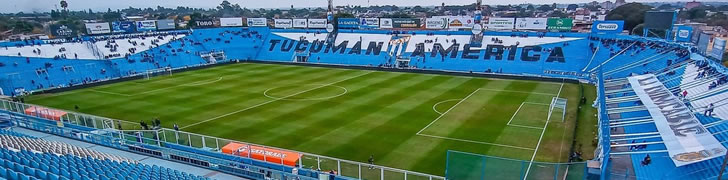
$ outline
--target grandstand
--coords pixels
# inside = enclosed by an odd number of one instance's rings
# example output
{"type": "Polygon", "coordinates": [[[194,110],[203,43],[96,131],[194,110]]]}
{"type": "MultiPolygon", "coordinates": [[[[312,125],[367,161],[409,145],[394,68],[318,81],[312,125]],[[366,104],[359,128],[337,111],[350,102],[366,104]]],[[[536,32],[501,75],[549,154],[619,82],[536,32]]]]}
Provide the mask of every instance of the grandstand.
{"type": "Polygon", "coordinates": [[[728,143],[728,85],[728,69],[694,50],[692,45],[657,39],[615,34],[540,32],[483,32],[483,42],[471,42],[473,34],[467,31],[360,29],[340,31],[333,36],[321,29],[276,29],[265,27],[226,27],[115,35],[99,35],[59,40],[10,42],[0,43],[0,89],[9,100],[2,100],[0,129],[0,179],[122,179],[129,177],[144,179],[327,179],[477,179],[491,177],[510,179],[717,179],[728,143]],[[589,128],[590,124],[578,124],[593,116],[587,109],[592,100],[597,112],[596,149],[576,148],[589,146],[591,136],[575,144],[577,128],[589,128]],[[668,100],[691,127],[680,129],[656,108],[668,100]],[[680,133],[695,135],[697,142],[676,150],[680,133]],[[159,117],[165,121],[159,128],[145,128],[136,122],[159,117]],[[594,85],[597,97],[585,97],[583,90],[594,85]],[[366,158],[373,155],[377,157],[376,165],[365,164],[366,158]],[[588,161],[577,161],[578,157],[589,157],[588,161]],[[103,150],[88,148],[99,145],[103,150]]]}

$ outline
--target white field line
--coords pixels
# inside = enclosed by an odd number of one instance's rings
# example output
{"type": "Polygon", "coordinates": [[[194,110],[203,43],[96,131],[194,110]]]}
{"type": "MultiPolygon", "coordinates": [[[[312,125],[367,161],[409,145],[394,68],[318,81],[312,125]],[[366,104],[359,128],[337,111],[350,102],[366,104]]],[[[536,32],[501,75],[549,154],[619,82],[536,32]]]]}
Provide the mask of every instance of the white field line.
{"type": "Polygon", "coordinates": [[[451,140],[464,142],[481,144],[497,146],[510,148],[526,150],[534,150],[533,148],[529,148],[517,146],[507,145],[502,144],[492,143],[477,141],[462,139],[446,137],[432,135],[424,134],[418,134],[416,135],[423,136],[433,138],[437,138],[442,139],[451,140]]]}
{"type": "Polygon", "coordinates": [[[460,99],[451,99],[447,100],[441,101],[437,103],[432,106],[433,111],[435,111],[437,113],[442,115],[443,113],[438,111],[438,110],[435,108],[439,105],[446,102],[455,101],[462,100],[460,99]]]}
{"type": "Polygon", "coordinates": [[[371,73],[374,71],[367,71],[369,72],[363,74],[351,77],[330,83],[319,86],[306,90],[282,97],[279,99],[274,99],[258,104],[242,109],[225,114],[195,123],[182,127],[179,129],[183,129],[201,124],[207,122],[211,121],[231,115],[245,111],[261,106],[284,99],[305,93],[311,91],[327,86],[328,86],[345,81],[360,77],[371,73]]]}
{"type": "MultiPolygon", "coordinates": [[[[527,179],[531,168],[537,154],[538,150],[539,147],[546,130],[549,122],[550,121],[550,117],[545,124],[543,128],[542,132],[539,138],[538,142],[531,159],[529,163],[529,165],[525,173],[523,180],[525,180],[527,179]]],[[[559,97],[561,92],[562,92],[563,84],[564,84],[562,80],[562,83],[560,87],[556,97],[558,98],[559,97]]]]}
{"type": "Polygon", "coordinates": [[[522,102],[518,108],[510,119],[507,123],[507,125],[510,125],[512,121],[523,106],[525,102],[522,102]]]}
{"type": "Polygon", "coordinates": [[[495,91],[500,92],[507,92],[518,93],[533,94],[540,95],[551,96],[555,96],[558,94],[544,93],[534,92],[522,91],[506,90],[498,89],[494,89],[480,88],[479,90],[495,91]]]}
{"type": "Polygon", "coordinates": [[[423,131],[433,124],[441,118],[450,111],[466,100],[480,90],[481,89],[477,89],[475,90],[467,96],[454,105],[444,112],[434,120],[426,126],[416,133],[416,135],[420,135],[422,131],[423,131]]]}
{"type": "Polygon", "coordinates": [[[217,79],[212,81],[202,80],[204,81],[199,81],[173,86],[147,91],[142,92],[134,94],[117,93],[100,90],[91,89],[91,91],[101,93],[116,95],[123,96],[131,97],[139,95],[146,94],[150,93],[164,90],[178,87],[183,86],[195,86],[209,84],[217,82],[222,80],[223,78],[222,76],[217,79]]]}
{"type": "Polygon", "coordinates": [[[513,120],[525,103],[526,104],[543,105],[551,105],[549,104],[541,103],[527,102],[523,101],[517,110],[510,119],[507,124],[507,126],[511,126],[525,128],[536,129],[541,130],[544,128],[529,126],[523,125],[511,124],[513,120]]]}

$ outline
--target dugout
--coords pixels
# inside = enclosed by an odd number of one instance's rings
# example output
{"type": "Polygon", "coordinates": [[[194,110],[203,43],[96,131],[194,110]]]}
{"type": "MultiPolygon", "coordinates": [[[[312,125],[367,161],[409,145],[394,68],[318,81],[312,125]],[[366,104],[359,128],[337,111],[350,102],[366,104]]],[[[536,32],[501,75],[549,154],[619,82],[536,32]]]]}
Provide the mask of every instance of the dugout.
{"type": "Polygon", "coordinates": [[[222,148],[222,152],[226,154],[230,154],[243,157],[248,157],[254,159],[277,164],[281,164],[293,167],[295,167],[300,159],[302,155],[297,152],[287,151],[275,149],[252,145],[243,144],[231,142],[222,148]]]}

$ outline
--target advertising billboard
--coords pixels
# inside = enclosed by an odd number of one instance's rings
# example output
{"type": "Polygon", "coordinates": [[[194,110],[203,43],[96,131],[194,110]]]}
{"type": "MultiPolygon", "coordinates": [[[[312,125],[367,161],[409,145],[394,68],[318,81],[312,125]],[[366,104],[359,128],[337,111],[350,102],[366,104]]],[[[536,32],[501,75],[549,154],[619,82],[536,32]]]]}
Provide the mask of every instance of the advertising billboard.
{"type": "Polygon", "coordinates": [[[238,27],[243,26],[243,19],[239,17],[235,18],[220,18],[220,26],[225,27],[238,27]]]}
{"type": "Polygon", "coordinates": [[[104,34],[111,33],[111,29],[109,23],[86,23],[85,26],[88,34],[104,34]]]}
{"type": "Polygon", "coordinates": [[[305,28],[309,27],[306,25],[308,24],[307,19],[293,19],[292,24],[293,22],[293,27],[296,28],[305,28]]]}
{"type": "Polygon", "coordinates": [[[338,18],[337,21],[338,24],[338,28],[343,29],[354,29],[359,28],[360,24],[359,19],[355,18],[338,18]]]}
{"type": "Polygon", "coordinates": [[[365,29],[370,29],[379,28],[379,18],[360,18],[360,28],[365,29]]]}
{"type": "Polygon", "coordinates": [[[70,29],[67,25],[59,24],[55,24],[50,26],[51,34],[56,37],[72,37],[77,35],[76,31],[72,29],[70,29]]]}
{"type": "Polygon", "coordinates": [[[622,32],[624,28],[624,21],[594,21],[592,27],[592,33],[609,34],[617,34],[622,32]]]}
{"type": "Polygon", "coordinates": [[[196,27],[214,27],[215,25],[215,24],[214,20],[205,19],[203,20],[195,20],[195,23],[196,27]]]}
{"type": "Polygon", "coordinates": [[[489,18],[487,24],[484,26],[488,29],[513,29],[515,24],[515,19],[513,18],[489,18]]]}
{"type": "Polygon", "coordinates": [[[516,21],[516,29],[535,30],[543,30],[547,29],[547,18],[517,18],[516,21]]]}
{"type": "Polygon", "coordinates": [[[393,28],[421,28],[421,20],[417,18],[393,18],[392,20],[392,24],[393,28]]]}
{"type": "Polygon", "coordinates": [[[265,18],[247,18],[247,25],[250,27],[263,27],[267,26],[267,19],[265,18]]]}
{"type": "Polygon", "coordinates": [[[327,20],[325,19],[308,19],[308,28],[326,28],[327,22],[327,20]]]}
{"type": "Polygon", "coordinates": [[[393,23],[391,18],[380,18],[380,28],[393,28],[393,23]]]}
{"type": "Polygon", "coordinates": [[[698,39],[697,45],[698,49],[698,51],[704,54],[707,54],[707,50],[709,45],[710,37],[711,39],[712,35],[707,33],[700,33],[698,39]]]}
{"type": "Polygon", "coordinates": [[[475,19],[473,17],[467,16],[433,16],[433,18],[444,18],[448,20],[448,28],[454,29],[471,28],[472,28],[475,23],[475,19]]]}
{"type": "Polygon", "coordinates": [[[674,15],[676,13],[673,11],[647,11],[645,14],[644,21],[644,25],[646,28],[653,29],[668,29],[672,28],[674,15]]]}
{"type": "Polygon", "coordinates": [[[137,31],[153,31],[157,29],[156,26],[156,21],[154,20],[147,20],[143,21],[137,21],[136,23],[136,27],[137,31]]]}
{"type": "Polygon", "coordinates": [[[573,24],[573,19],[565,18],[548,18],[547,23],[547,28],[549,31],[558,32],[568,32],[572,30],[573,24]]]}
{"type": "Polygon", "coordinates": [[[714,38],[713,43],[712,49],[710,55],[711,56],[719,60],[722,60],[726,47],[726,39],[716,38],[718,37],[714,38]]]}
{"type": "Polygon", "coordinates": [[[128,21],[114,21],[116,22],[112,22],[111,26],[112,28],[112,32],[115,33],[130,33],[135,31],[135,27],[134,22],[128,21]]]}
{"type": "Polygon", "coordinates": [[[425,22],[426,29],[444,29],[448,28],[448,23],[449,23],[448,19],[444,18],[427,18],[425,22]]]}
{"type": "Polygon", "coordinates": [[[157,20],[157,29],[160,30],[166,30],[175,29],[176,27],[176,25],[175,20],[167,19],[163,20],[157,20]]]}
{"type": "Polygon", "coordinates": [[[274,19],[274,27],[277,28],[292,28],[292,19],[274,19]]]}
{"type": "Polygon", "coordinates": [[[691,26],[678,26],[676,31],[675,34],[675,41],[680,42],[687,42],[691,41],[693,32],[691,26]]]}

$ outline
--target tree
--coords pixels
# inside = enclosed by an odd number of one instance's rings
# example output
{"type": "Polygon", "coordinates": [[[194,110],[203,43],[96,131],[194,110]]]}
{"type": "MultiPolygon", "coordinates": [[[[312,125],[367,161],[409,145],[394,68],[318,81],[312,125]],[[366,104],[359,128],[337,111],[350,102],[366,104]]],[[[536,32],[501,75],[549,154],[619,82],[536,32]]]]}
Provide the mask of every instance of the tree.
{"type": "Polygon", "coordinates": [[[567,16],[569,15],[559,10],[556,10],[549,14],[549,17],[554,17],[565,18],[569,17],[567,16]]]}
{"type": "Polygon", "coordinates": [[[644,23],[644,18],[647,11],[652,9],[652,6],[644,5],[640,3],[629,3],[618,7],[608,13],[606,17],[607,20],[621,20],[625,21],[625,30],[631,30],[640,24],[644,23]]]}
{"type": "Polygon", "coordinates": [[[334,15],[334,18],[355,18],[356,16],[352,14],[348,13],[338,13],[334,15]]]}
{"type": "Polygon", "coordinates": [[[68,4],[65,0],[61,0],[60,2],[60,6],[65,10],[67,11],[68,5],[68,4]]]}
{"type": "Polygon", "coordinates": [[[569,4],[567,7],[567,11],[572,11],[576,10],[579,6],[576,4],[569,4]]]}
{"type": "Polygon", "coordinates": [[[659,10],[670,10],[674,9],[672,5],[668,4],[663,4],[659,6],[656,8],[659,10]]]}
{"type": "Polygon", "coordinates": [[[537,8],[540,11],[546,12],[555,9],[555,8],[548,5],[542,5],[537,8]]]}

